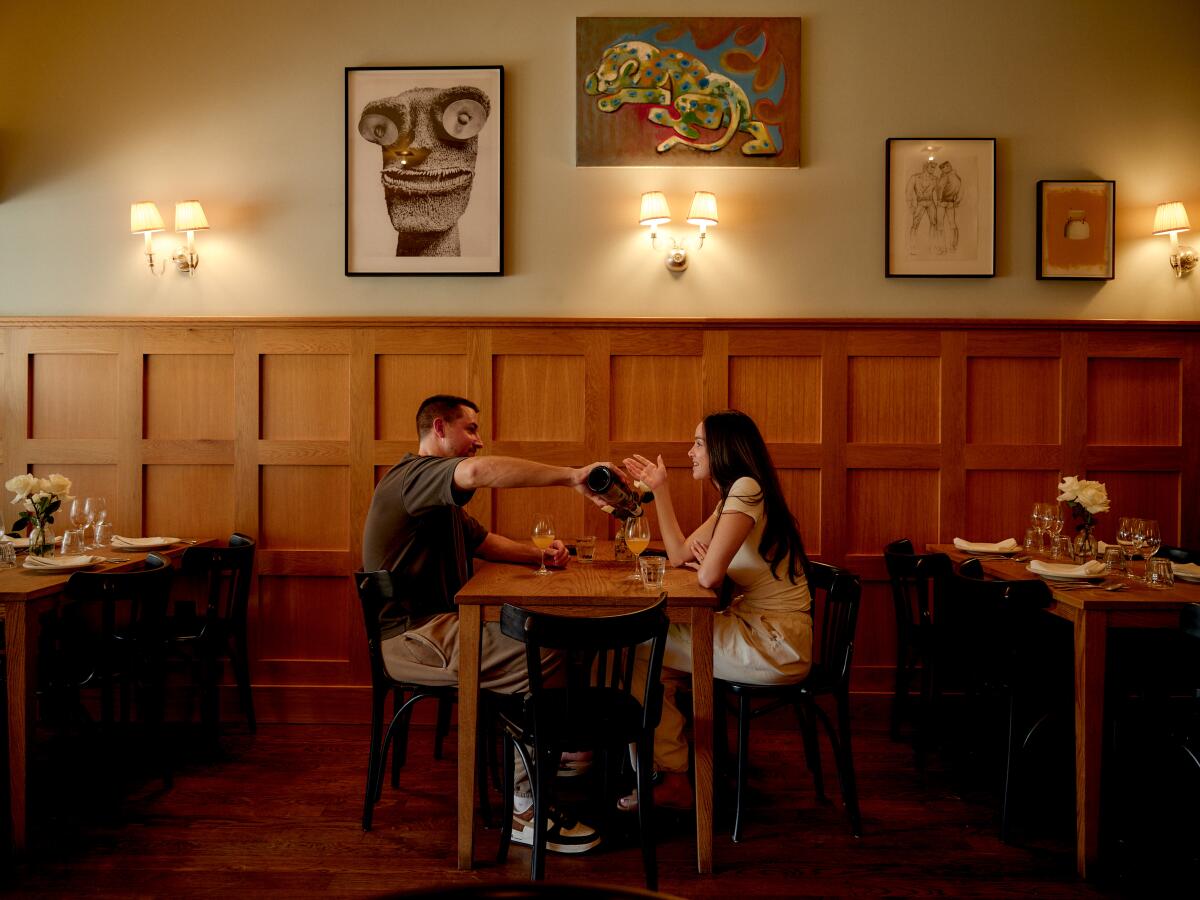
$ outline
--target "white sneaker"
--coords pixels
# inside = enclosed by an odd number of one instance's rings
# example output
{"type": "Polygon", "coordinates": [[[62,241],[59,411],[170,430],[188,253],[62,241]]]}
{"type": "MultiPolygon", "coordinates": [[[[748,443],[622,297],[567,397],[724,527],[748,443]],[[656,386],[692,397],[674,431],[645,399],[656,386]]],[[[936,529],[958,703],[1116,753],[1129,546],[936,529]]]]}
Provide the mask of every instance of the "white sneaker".
{"type": "MultiPolygon", "coordinates": [[[[567,854],[583,853],[597,846],[601,841],[601,836],[595,829],[564,814],[552,806],[548,811],[546,826],[546,849],[555,852],[567,854]]],[[[533,807],[531,807],[523,813],[514,813],[512,820],[512,842],[528,846],[533,846],[533,807]]]]}

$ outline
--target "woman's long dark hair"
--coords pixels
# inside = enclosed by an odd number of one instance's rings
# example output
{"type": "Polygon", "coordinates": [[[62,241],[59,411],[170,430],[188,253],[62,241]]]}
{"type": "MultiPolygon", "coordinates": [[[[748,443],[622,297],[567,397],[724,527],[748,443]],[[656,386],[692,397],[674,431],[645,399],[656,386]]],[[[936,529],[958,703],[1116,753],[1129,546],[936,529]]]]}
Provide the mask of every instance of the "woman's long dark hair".
{"type": "Polygon", "coordinates": [[[777,473],[761,433],[751,417],[737,410],[725,410],[706,415],[702,424],[712,478],[720,490],[722,508],[733,484],[739,477],[751,477],[759,484],[761,493],[758,497],[746,498],[751,502],[763,501],[766,521],[758,549],[760,554],[768,563],[775,578],[782,581],[778,568],[786,558],[789,562],[787,574],[790,583],[796,583],[798,576],[807,573],[808,561],[796,521],[784,498],[777,473]]]}

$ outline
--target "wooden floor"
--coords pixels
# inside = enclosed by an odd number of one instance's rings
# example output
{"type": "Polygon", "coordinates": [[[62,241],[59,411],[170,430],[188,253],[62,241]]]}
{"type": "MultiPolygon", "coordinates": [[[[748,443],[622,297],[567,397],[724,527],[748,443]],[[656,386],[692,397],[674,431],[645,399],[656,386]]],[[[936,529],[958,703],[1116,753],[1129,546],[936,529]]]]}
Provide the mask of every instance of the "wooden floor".
{"type": "MultiPolygon", "coordinates": [[[[454,869],[455,762],[432,760],[430,728],[416,727],[401,792],[385,789],[372,834],[360,830],[366,727],[265,725],[256,737],[234,732],[224,739],[219,760],[187,759],[168,792],[158,782],[96,777],[113,764],[79,744],[46,748],[39,780],[41,852],[9,868],[0,887],[27,896],[187,896],[270,894],[293,897],[374,895],[427,886],[526,879],[529,851],[514,847],[506,866],[493,863],[497,832],[480,829],[475,872],[454,869]],[[75,776],[51,778],[47,767],[77,766],[75,776]]],[[[923,778],[913,769],[911,748],[887,739],[886,707],[878,697],[855,701],[855,749],[866,835],[851,838],[832,782],[832,805],[818,806],[787,718],[755,724],[753,818],[740,845],[730,843],[727,826],[715,836],[715,874],[697,876],[691,820],[663,822],[660,844],[660,890],[683,897],[838,895],[1017,896],[1095,896],[1100,890],[1075,880],[1068,830],[1050,823],[1021,848],[1000,843],[987,791],[962,791],[961,780],[934,764],[923,778]]],[[[553,880],[641,886],[640,856],[634,843],[615,841],[593,853],[574,857],[550,855],[546,874],[553,880]]]]}

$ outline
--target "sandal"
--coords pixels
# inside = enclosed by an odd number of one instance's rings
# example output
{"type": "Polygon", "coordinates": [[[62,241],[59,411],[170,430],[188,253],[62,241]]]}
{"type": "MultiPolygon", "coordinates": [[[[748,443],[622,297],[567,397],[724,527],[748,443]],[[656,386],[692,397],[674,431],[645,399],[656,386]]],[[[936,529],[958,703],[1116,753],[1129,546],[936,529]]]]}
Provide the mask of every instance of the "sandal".
{"type": "MultiPolygon", "coordinates": [[[[695,806],[694,794],[689,783],[683,773],[666,773],[666,776],[661,783],[654,785],[654,807],[681,811],[693,811],[695,806]],[[677,774],[679,779],[671,778],[672,774],[677,774]],[[680,780],[686,787],[686,792],[680,784],[680,780]]],[[[638,792],[635,790],[629,794],[617,800],[617,811],[631,813],[639,810],[638,792]]]]}

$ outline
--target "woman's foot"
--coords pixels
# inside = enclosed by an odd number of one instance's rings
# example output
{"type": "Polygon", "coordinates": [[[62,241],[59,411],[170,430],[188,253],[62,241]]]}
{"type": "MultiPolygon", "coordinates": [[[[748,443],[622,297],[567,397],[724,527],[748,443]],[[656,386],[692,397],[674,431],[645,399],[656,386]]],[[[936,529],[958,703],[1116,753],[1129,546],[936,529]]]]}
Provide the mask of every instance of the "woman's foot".
{"type": "MultiPolygon", "coordinates": [[[[685,773],[662,773],[662,781],[654,787],[654,807],[688,811],[694,809],[694,794],[690,783],[685,773]]],[[[638,795],[636,790],[618,800],[618,810],[625,812],[636,812],[638,808],[638,795]]]]}

